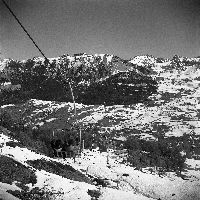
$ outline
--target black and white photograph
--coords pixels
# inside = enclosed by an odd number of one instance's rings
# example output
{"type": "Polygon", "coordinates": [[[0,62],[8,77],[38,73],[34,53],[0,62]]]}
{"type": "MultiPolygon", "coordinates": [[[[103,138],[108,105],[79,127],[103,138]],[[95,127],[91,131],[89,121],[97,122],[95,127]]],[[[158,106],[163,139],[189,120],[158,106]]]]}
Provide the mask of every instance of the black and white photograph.
{"type": "Polygon", "coordinates": [[[0,0],[0,200],[200,200],[200,0],[0,0]]]}

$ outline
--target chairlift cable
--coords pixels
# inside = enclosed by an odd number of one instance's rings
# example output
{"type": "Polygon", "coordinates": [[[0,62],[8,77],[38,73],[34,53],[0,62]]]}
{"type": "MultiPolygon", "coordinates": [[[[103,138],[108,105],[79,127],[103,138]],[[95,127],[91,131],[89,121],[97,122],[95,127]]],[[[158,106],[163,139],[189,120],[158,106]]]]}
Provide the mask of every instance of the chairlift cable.
{"type": "Polygon", "coordinates": [[[10,12],[13,16],[24,31],[27,35],[31,41],[32,41],[35,46],[46,60],[49,62],[49,60],[48,59],[39,47],[31,36],[25,28],[17,17],[8,5],[4,0],[2,0],[2,1],[6,7],[10,12]]]}

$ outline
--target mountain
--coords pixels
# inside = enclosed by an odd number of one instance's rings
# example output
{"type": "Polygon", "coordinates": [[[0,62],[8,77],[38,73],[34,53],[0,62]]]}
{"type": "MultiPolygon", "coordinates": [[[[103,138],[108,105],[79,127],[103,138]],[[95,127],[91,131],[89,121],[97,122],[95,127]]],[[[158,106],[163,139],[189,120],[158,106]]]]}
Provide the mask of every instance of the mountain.
{"type": "Polygon", "coordinates": [[[200,190],[199,186],[200,174],[200,164],[199,160],[200,154],[200,108],[199,104],[200,96],[200,58],[188,58],[175,55],[171,59],[157,58],[147,55],[134,57],[133,59],[125,60],[117,56],[104,54],[98,55],[89,55],[82,53],[71,56],[67,55],[56,58],[49,59],[51,64],[45,63],[44,58],[34,58],[23,62],[10,60],[3,70],[13,84],[22,84],[22,90],[15,92],[2,93],[8,97],[1,102],[0,117],[1,130],[0,139],[1,160],[3,164],[1,170],[0,188],[7,188],[0,190],[0,194],[5,194],[9,190],[16,190],[12,194],[21,199],[25,193],[33,198],[33,194],[47,194],[55,199],[97,199],[101,200],[114,199],[136,199],[147,200],[156,199],[187,200],[200,200],[200,190]],[[52,152],[49,146],[52,138],[66,138],[69,134],[80,138],[80,130],[85,149],[75,164],[69,157],[65,160],[58,158],[52,158],[52,152]],[[94,141],[100,149],[104,148],[104,137],[108,142],[115,141],[114,145],[107,146],[108,152],[100,152],[96,149],[90,150],[94,141]],[[73,88],[76,104],[76,115],[69,86],[69,80],[73,88]],[[9,177],[4,172],[9,169],[13,171],[12,181],[8,181],[9,177]],[[20,179],[18,173],[21,169],[25,171],[24,176],[20,179]],[[104,186],[95,185],[94,181],[103,182],[104,186]],[[176,171],[182,169],[181,175],[176,171]],[[16,99],[16,93],[20,98],[16,99]],[[35,128],[39,132],[34,132],[35,128]],[[15,70],[11,70],[15,66],[15,70]]]}
{"type": "MultiPolygon", "coordinates": [[[[55,89],[51,91],[50,81],[55,79],[51,77],[59,77],[59,70],[63,65],[67,63],[68,70],[66,76],[71,73],[74,77],[72,84],[77,105],[77,115],[78,121],[88,123],[99,123],[103,126],[111,127],[119,129],[130,129],[134,128],[151,135],[159,128],[168,134],[177,136],[193,132],[198,135],[199,127],[195,125],[199,119],[199,92],[200,58],[184,58],[175,56],[171,59],[160,59],[162,62],[152,56],[137,56],[134,62],[138,61],[138,64],[131,63],[132,59],[127,61],[123,60],[116,56],[104,54],[96,55],[79,54],[75,56],[62,56],[55,59],[49,59],[53,63],[60,63],[57,65],[47,66],[44,71],[49,73],[44,77],[50,77],[47,81],[46,85],[43,83],[44,88],[40,89],[41,95],[33,94],[32,98],[41,97],[48,100],[44,105],[51,110],[52,103],[47,103],[56,100],[55,96],[56,92],[60,99],[66,99],[66,102],[72,101],[71,93],[68,84],[57,79],[59,81],[58,85],[53,85],[55,89]],[[62,84],[66,84],[64,97],[60,98],[59,94],[63,95],[62,90],[57,90],[59,85],[63,90],[62,84]],[[54,95],[45,97],[48,92],[54,95]],[[79,110],[79,104],[84,106],[84,113],[81,106],[79,110]],[[50,67],[55,70],[52,72],[50,67]]],[[[30,62],[34,66],[31,72],[37,72],[36,70],[42,68],[41,62],[45,60],[41,58],[34,58],[25,62],[25,69],[30,62]]],[[[37,109],[37,102],[35,106],[35,100],[28,100],[34,109],[30,112],[35,112],[35,118],[39,118],[34,110],[37,109]]],[[[68,116],[61,119],[58,117],[59,120],[69,120],[68,116]]],[[[57,102],[55,108],[61,104],[65,107],[64,104],[57,102]]],[[[42,103],[38,108],[43,108],[43,101],[38,101],[42,103]]],[[[57,120],[53,120],[49,124],[53,123],[57,124],[57,120]]],[[[38,75],[36,84],[41,81],[38,75]]],[[[54,116],[50,113],[47,120],[54,116]]]]}
{"type": "Polygon", "coordinates": [[[29,96],[32,98],[37,98],[45,100],[72,101],[71,92],[69,85],[69,81],[73,88],[75,98],[77,103],[92,104],[104,104],[108,105],[121,104],[129,104],[139,102],[144,100],[151,94],[156,91],[157,84],[148,74],[148,69],[142,65],[136,68],[129,62],[112,55],[102,54],[89,55],[85,54],[77,54],[74,56],[64,55],[57,58],[50,58],[48,62],[43,58],[36,57],[23,62],[10,60],[2,68],[2,74],[6,75],[12,84],[21,84],[23,90],[29,92],[29,96]]]}
{"type": "Polygon", "coordinates": [[[152,65],[156,63],[157,61],[155,57],[150,55],[145,55],[141,56],[136,56],[132,59],[129,60],[129,62],[130,62],[137,65],[142,66],[144,66],[148,64],[148,65],[152,65]]]}

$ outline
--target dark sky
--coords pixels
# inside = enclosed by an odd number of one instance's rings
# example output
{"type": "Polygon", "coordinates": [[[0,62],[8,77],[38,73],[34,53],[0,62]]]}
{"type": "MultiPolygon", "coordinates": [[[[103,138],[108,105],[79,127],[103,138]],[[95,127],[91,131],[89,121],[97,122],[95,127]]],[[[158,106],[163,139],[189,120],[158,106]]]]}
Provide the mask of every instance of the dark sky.
{"type": "MultiPolygon", "coordinates": [[[[43,50],[47,57],[55,57],[65,54],[70,54],[85,52],[89,54],[100,53],[104,53],[113,54],[123,58],[130,58],[139,55],[148,54],[160,57],[171,58],[174,54],[191,57],[200,56],[200,0],[5,0],[35,40],[39,47],[43,50]]],[[[31,42],[0,0],[0,46],[1,58],[25,59],[41,55],[31,42]]]]}

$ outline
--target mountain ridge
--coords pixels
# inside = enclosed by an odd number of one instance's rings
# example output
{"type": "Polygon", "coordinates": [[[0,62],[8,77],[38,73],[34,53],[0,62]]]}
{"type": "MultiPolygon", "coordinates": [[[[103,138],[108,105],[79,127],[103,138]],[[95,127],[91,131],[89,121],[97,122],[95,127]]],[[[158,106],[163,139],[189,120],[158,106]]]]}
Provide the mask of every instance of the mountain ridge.
{"type": "MultiPolygon", "coordinates": [[[[22,88],[27,91],[35,91],[34,95],[32,92],[32,98],[41,98],[44,100],[50,100],[54,97],[54,100],[63,100],[67,101],[71,100],[70,89],[67,83],[70,81],[74,90],[75,100],[80,103],[91,104],[102,104],[104,101],[107,104],[114,104],[117,102],[123,104],[128,104],[132,99],[128,97],[137,90],[143,90],[151,93],[155,91],[156,87],[156,83],[149,75],[148,69],[144,66],[138,66],[112,55],[105,54],[95,55],[79,54],[73,57],[69,56],[64,56],[49,59],[49,63],[43,58],[37,57],[23,62],[10,60],[9,61],[1,72],[1,77],[6,76],[10,80],[12,84],[21,84],[22,88]],[[87,99],[87,96],[98,92],[102,93],[100,98],[95,94],[93,98],[87,99]],[[141,87],[135,86],[135,82],[141,83],[141,87]],[[112,93],[112,100],[109,99],[109,93],[112,93]],[[133,84],[125,85],[127,81],[133,84]],[[52,93],[52,91],[56,91],[57,93],[52,93]],[[126,97],[122,97],[124,93],[126,97]],[[46,96],[44,96],[45,92],[46,90],[46,96]],[[54,88],[60,88],[57,90],[54,88]],[[130,88],[132,92],[130,93],[130,88]]],[[[137,95],[136,91],[135,95],[137,95]]]]}
{"type": "MultiPolygon", "coordinates": [[[[187,59],[175,56],[170,60],[160,60],[143,56],[141,60],[136,57],[137,64],[122,60],[118,57],[114,57],[114,63],[107,62],[103,55],[90,64],[92,58],[85,55],[78,55],[75,64],[71,65],[65,56],[51,65],[42,63],[40,59],[35,58],[24,62],[23,67],[20,63],[12,61],[5,74],[10,76],[13,84],[18,83],[22,80],[27,81],[27,86],[22,81],[22,89],[15,91],[3,91],[0,97],[1,101],[0,114],[0,149],[5,161],[12,163],[16,161],[33,169],[37,179],[37,184],[33,175],[24,177],[26,181],[19,184],[14,181],[11,186],[0,183],[3,187],[17,190],[10,193],[22,199],[25,194],[31,196],[43,194],[50,195],[55,199],[59,199],[59,194],[65,199],[122,199],[122,198],[148,200],[157,199],[198,200],[200,196],[199,182],[200,178],[199,168],[200,142],[200,59],[187,59]],[[63,138],[69,135],[80,136],[80,129],[85,148],[80,158],[78,158],[75,164],[69,159],[51,158],[52,151],[49,145],[52,138],[63,138]],[[68,179],[69,176],[63,177],[65,166],[68,170],[68,165],[82,173],[92,180],[92,178],[104,184],[109,184],[103,188],[98,186],[68,179]],[[54,96],[48,96],[49,100],[42,100],[49,90],[54,94],[62,84],[68,85],[70,80],[75,91],[76,109],[76,116],[74,112],[74,106],[69,89],[65,98],[55,100],[54,96]],[[102,149],[104,144],[102,137],[109,141],[116,141],[116,147],[108,146],[107,152],[100,153],[97,149],[89,150],[94,140],[102,149]],[[33,90],[38,84],[44,90],[39,90],[27,98],[22,97],[23,101],[14,101],[16,96],[24,92],[29,92],[29,86],[33,90]],[[46,85],[40,82],[41,77],[49,79],[46,85]],[[180,177],[176,171],[179,167],[183,170],[180,177]],[[9,97],[9,101],[2,101],[5,95],[9,97]],[[128,142],[128,146],[124,146],[123,141],[128,142]],[[58,72],[63,72],[62,76],[58,72]],[[169,163],[173,162],[174,166],[169,163]]],[[[4,180],[8,180],[8,173],[3,174],[4,180]]],[[[17,171],[19,164],[12,170],[17,171]]],[[[5,163],[2,167],[10,168],[15,166],[7,167],[5,163]]],[[[16,172],[17,180],[21,180],[16,172]]]]}

